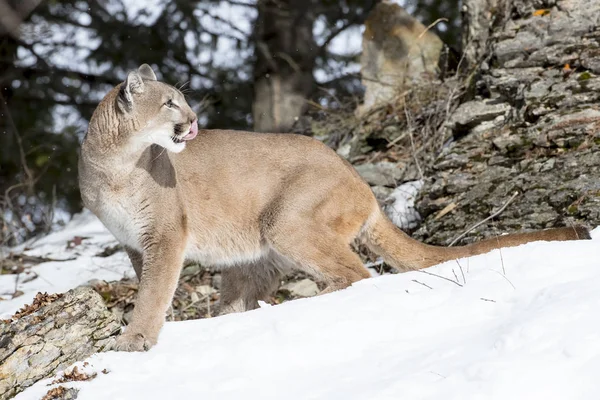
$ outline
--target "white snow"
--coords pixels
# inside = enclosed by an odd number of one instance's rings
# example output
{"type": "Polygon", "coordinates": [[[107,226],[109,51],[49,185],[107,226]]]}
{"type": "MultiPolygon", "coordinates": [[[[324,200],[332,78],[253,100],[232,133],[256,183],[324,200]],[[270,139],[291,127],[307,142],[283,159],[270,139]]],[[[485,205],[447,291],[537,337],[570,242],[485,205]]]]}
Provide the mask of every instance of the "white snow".
{"type": "Polygon", "coordinates": [[[408,230],[416,228],[420,223],[421,219],[420,215],[415,207],[415,201],[423,185],[423,180],[417,180],[415,181],[407,182],[397,187],[388,197],[390,204],[385,209],[386,214],[391,218],[392,222],[403,230],[408,230]]]}
{"type": "MultiPolygon", "coordinates": [[[[81,388],[78,399],[165,399],[169,398],[254,399],[600,399],[600,289],[600,227],[593,232],[593,241],[561,242],[538,242],[447,263],[418,272],[384,276],[362,281],[343,291],[268,307],[245,313],[194,321],[167,323],[156,346],[147,353],[112,353],[97,354],[88,359],[88,371],[109,370],[90,381],[62,384],[81,388]]],[[[31,252],[67,258],[80,252],[79,260],[44,264],[33,268],[53,282],[52,288],[63,290],[91,277],[109,279],[106,265],[112,265],[110,274],[117,280],[130,266],[118,253],[108,258],[94,257],[94,251],[113,240],[95,219],[86,213],[77,217],[65,230],[38,241],[31,252]],[[65,243],[74,235],[93,236],[71,250],[64,250],[65,243]]],[[[49,379],[38,383],[19,395],[15,399],[39,399],[51,388],[49,379]]],[[[0,304],[4,312],[16,307],[11,302],[31,299],[34,287],[25,285],[26,295],[0,304]]],[[[4,280],[0,280],[1,291],[10,288],[4,280]]],[[[45,282],[38,278],[37,286],[43,287],[45,282]]]]}

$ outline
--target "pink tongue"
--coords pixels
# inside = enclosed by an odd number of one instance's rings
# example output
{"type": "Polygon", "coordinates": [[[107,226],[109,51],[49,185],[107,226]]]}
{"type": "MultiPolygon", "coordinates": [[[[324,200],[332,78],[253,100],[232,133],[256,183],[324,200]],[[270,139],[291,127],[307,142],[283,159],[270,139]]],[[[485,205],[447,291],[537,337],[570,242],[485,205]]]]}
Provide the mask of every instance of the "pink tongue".
{"type": "Polygon", "coordinates": [[[191,140],[195,138],[197,136],[198,132],[198,128],[197,119],[195,119],[192,123],[188,134],[181,139],[186,140],[191,140]]]}

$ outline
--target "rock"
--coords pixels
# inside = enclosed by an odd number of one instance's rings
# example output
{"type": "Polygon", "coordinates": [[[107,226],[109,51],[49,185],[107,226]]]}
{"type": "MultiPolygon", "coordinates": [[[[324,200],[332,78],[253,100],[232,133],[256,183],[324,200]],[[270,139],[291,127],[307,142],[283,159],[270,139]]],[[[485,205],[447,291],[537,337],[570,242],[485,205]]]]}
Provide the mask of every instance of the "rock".
{"type": "Polygon", "coordinates": [[[394,189],[388,187],[382,186],[371,186],[371,190],[372,190],[376,198],[380,204],[385,204],[389,198],[390,194],[392,193],[394,189]]]}
{"type": "Polygon", "coordinates": [[[212,286],[218,290],[222,289],[221,288],[222,280],[222,276],[219,274],[215,274],[212,278],[212,286]]]}
{"type": "Polygon", "coordinates": [[[291,295],[295,297],[309,297],[314,296],[320,292],[316,283],[309,279],[302,279],[304,280],[289,282],[282,286],[281,289],[290,292],[291,295]]]}
{"type": "Polygon", "coordinates": [[[366,20],[363,38],[361,62],[362,83],[365,87],[364,103],[358,109],[356,114],[361,115],[377,104],[388,102],[398,94],[398,88],[409,86],[425,77],[429,78],[437,73],[439,57],[444,43],[433,33],[396,3],[387,0],[381,2],[375,7],[366,20]]]}
{"type": "Polygon", "coordinates": [[[348,159],[350,156],[352,146],[350,143],[346,143],[342,145],[336,150],[337,154],[343,158],[348,159]]]}
{"type": "Polygon", "coordinates": [[[196,264],[191,264],[184,267],[181,273],[181,276],[189,276],[196,275],[200,273],[201,269],[200,265],[196,264]]]}
{"type": "Polygon", "coordinates": [[[206,297],[212,295],[212,294],[217,292],[216,289],[211,286],[207,285],[200,285],[195,288],[197,293],[204,297],[206,297]]]}
{"type": "Polygon", "coordinates": [[[493,120],[500,116],[506,116],[511,109],[510,103],[498,103],[497,101],[489,100],[484,101],[471,101],[461,104],[453,114],[449,122],[449,126],[456,131],[462,131],[473,128],[485,121],[493,120]]]}
{"type": "Polygon", "coordinates": [[[127,323],[127,325],[131,323],[133,316],[133,308],[131,308],[131,309],[123,313],[122,318],[122,319],[126,325],[127,323]]]}
{"type": "Polygon", "coordinates": [[[379,162],[377,163],[368,163],[355,166],[356,169],[363,179],[372,186],[388,186],[395,187],[398,180],[402,178],[403,173],[402,169],[399,169],[394,163],[386,162],[379,162]]]}

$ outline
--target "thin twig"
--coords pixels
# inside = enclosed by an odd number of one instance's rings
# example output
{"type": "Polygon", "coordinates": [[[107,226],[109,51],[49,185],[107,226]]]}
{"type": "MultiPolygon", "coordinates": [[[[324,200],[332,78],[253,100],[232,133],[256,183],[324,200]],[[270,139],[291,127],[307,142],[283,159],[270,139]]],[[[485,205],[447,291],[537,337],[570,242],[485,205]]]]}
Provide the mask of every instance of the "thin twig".
{"type": "Polygon", "coordinates": [[[513,288],[514,289],[516,290],[516,287],[514,285],[505,275],[498,271],[496,271],[492,269],[491,271],[492,271],[498,274],[504,278],[513,288]]]}
{"type": "Polygon", "coordinates": [[[434,289],[432,287],[426,284],[415,279],[412,280],[412,281],[426,287],[430,289],[434,289]]]}
{"type": "Polygon", "coordinates": [[[486,222],[494,218],[503,212],[512,201],[517,197],[519,193],[515,191],[515,192],[500,209],[486,218],[472,226],[453,240],[451,242],[448,246],[449,247],[453,246],[456,243],[470,232],[486,222]]]}
{"type": "Polygon", "coordinates": [[[458,282],[459,281],[458,278],[457,274],[456,274],[454,269],[452,269],[452,271],[456,281],[458,282]]]}
{"type": "MultiPolygon", "coordinates": [[[[501,263],[503,274],[506,275],[505,267],[503,259],[502,251],[501,247],[499,247],[498,248],[498,249],[500,256],[501,263]]],[[[499,241],[497,238],[498,244],[499,246],[499,241]]]]}
{"type": "Polygon", "coordinates": [[[429,25],[417,38],[418,39],[419,39],[436,25],[441,22],[448,22],[448,19],[446,18],[438,18],[438,19],[429,25]]]}
{"type": "Polygon", "coordinates": [[[456,260],[455,260],[458,265],[462,275],[463,279],[463,284],[466,284],[466,280],[464,272],[462,267],[457,258],[456,260]]]}
{"type": "Polygon", "coordinates": [[[446,280],[455,284],[459,286],[460,287],[464,286],[458,282],[446,277],[436,274],[426,271],[420,270],[416,271],[418,272],[433,276],[446,280]]]}
{"type": "Polygon", "coordinates": [[[406,119],[408,132],[410,139],[411,147],[412,151],[411,151],[415,164],[416,167],[419,173],[420,179],[422,180],[424,179],[424,175],[419,163],[416,150],[415,147],[413,135],[412,130],[412,126],[410,121],[410,117],[408,111],[406,107],[406,103],[404,103],[404,108],[406,119]]]}
{"type": "Polygon", "coordinates": [[[18,271],[15,278],[15,284],[13,297],[17,292],[18,290],[18,285],[20,273],[18,271]]]}

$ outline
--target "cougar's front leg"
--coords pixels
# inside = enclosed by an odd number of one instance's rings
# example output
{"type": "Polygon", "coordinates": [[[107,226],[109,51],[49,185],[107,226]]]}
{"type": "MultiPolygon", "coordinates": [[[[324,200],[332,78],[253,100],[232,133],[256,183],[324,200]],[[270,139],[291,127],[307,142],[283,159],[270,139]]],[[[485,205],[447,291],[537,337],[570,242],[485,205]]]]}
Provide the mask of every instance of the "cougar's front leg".
{"type": "Polygon", "coordinates": [[[142,351],[147,350],[156,343],[160,331],[164,323],[166,311],[171,303],[177,284],[184,258],[185,238],[180,235],[170,235],[161,238],[146,246],[143,253],[143,265],[138,294],[135,304],[131,322],[127,327],[124,333],[117,338],[114,348],[119,351],[142,351]]]}
{"type": "Polygon", "coordinates": [[[139,282],[140,280],[141,282],[141,278],[143,266],[143,260],[142,253],[138,251],[126,246],[125,249],[129,257],[135,272],[139,282]]]}

